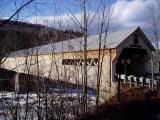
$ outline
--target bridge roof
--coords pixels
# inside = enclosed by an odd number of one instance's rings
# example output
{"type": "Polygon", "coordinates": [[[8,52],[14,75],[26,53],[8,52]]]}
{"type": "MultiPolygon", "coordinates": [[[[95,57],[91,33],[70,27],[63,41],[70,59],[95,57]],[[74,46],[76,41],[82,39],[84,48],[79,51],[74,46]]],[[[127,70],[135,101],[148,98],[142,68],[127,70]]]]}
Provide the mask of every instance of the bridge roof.
{"type": "MultiPolygon", "coordinates": [[[[67,40],[65,41],[52,43],[36,47],[28,49],[22,50],[17,51],[13,52],[10,53],[9,57],[23,56],[30,55],[35,55],[38,51],[38,54],[45,54],[54,52],[58,53],[59,52],[69,52],[78,51],[82,51],[83,49],[84,42],[83,37],[82,38],[78,38],[67,40]]],[[[101,48],[103,48],[105,46],[106,49],[117,48],[118,46],[119,45],[134,32],[137,30],[141,31],[143,33],[139,27],[135,27],[133,28],[125,29],[121,30],[104,33],[102,33],[101,41],[101,48]]],[[[92,35],[87,37],[87,50],[94,50],[99,48],[100,35],[92,35]]],[[[152,45],[146,37],[147,41],[146,39],[147,44],[152,48],[150,49],[154,49],[152,45]]],[[[143,35],[145,36],[144,33],[143,35]]]]}

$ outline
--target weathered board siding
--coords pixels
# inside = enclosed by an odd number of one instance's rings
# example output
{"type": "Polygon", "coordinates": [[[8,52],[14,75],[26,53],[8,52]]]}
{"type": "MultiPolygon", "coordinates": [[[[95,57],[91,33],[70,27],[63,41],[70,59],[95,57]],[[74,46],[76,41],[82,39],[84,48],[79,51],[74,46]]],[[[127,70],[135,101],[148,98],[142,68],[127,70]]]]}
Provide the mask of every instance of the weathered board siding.
{"type": "MultiPolygon", "coordinates": [[[[62,59],[83,59],[83,53],[84,52],[81,51],[77,52],[69,52],[46,54],[36,55],[23,57],[7,58],[7,60],[3,63],[3,67],[9,69],[13,69],[17,71],[18,72],[27,73],[29,69],[30,74],[43,76],[48,77],[50,74],[50,77],[54,80],[61,80],[72,83],[77,84],[82,84],[83,78],[83,65],[62,65],[62,59]],[[38,65],[37,63],[39,63],[39,67],[38,65]],[[39,68],[39,72],[37,71],[39,68]]],[[[114,49],[108,49],[104,50],[101,50],[101,61],[104,54],[103,62],[100,91],[101,97],[101,98],[106,99],[106,97],[110,96],[115,88],[114,84],[113,83],[111,88],[110,84],[112,83],[110,83],[112,75],[112,65],[112,61],[116,56],[116,50],[114,49]]],[[[89,66],[87,67],[88,71],[88,86],[93,88],[96,89],[97,79],[97,71],[98,65],[94,65],[96,66],[89,66]]],[[[87,58],[98,58],[98,50],[91,50],[87,52],[87,58]]]]}

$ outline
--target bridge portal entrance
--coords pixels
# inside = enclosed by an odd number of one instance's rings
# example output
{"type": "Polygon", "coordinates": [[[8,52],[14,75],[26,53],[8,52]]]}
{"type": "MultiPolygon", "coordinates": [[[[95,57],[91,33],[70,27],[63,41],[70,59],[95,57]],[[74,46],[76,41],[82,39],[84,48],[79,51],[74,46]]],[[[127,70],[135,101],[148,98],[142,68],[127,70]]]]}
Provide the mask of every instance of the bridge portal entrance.
{"type": "Polygon", "coordinates": [[[147,62],[149,58],[146,49],[134,48],[124,48],[121,53],[120,56],[117,61],[116,68],[116,74],[117,74],[121,75],[119,74],[133,75],[137,77],[142,76],[143,76],[146,74],[145,67],[146,60],[147,62]]]}

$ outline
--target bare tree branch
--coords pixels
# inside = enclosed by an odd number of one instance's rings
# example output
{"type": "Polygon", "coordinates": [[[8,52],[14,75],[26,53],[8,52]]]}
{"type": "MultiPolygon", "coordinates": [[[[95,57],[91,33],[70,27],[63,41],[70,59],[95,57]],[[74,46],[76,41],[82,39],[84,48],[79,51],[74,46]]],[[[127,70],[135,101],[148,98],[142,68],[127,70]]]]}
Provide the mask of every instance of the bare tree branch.
{"type": "Polygon", "coordinates": [[[26,6],[30,4],[30,3],[34,1],[35,0],[31,0],[29,1],[23,5],[18,9],[17,9],[15,13],[6,20],[0,24],[0,28],[1,27],[5,24],[7,23],[18,13],[26,6]]]}

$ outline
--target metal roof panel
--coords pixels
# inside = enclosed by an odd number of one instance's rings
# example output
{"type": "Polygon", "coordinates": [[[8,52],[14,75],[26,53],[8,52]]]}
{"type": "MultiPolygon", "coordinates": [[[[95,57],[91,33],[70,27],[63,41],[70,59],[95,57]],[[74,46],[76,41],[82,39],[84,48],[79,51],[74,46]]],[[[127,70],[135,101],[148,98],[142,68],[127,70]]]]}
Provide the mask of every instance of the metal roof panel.
{"type": "MultiPolygon", "coordinates": [[[[28,49],[16,51],[10,53],[9,57],[22,56],[31,55],[35,55],[37,52],[38,50],[38,54],[45,54],[55,52],[67,52],[78,51],[83,50],[84,43],[83,36],[82,38],[78,38],[64,41],[60,42],[52,43],[45,45],[40,46],[28,49]]],[[[105,45],[105,48],[115,48],[124,40],[135,31],[138,27],[134,27],[136,28],[132,28],[120,30],[111,32],[103,33],[102,32],[101,42],[101,47],[102,49],[105,45]]],[[[99,44],[100,38],[99,40],[99,35],[94,35],[92,36],[88,36],[87,41],[87,50],[92,50],[97,49],[99,48],[99,44]]]]}

